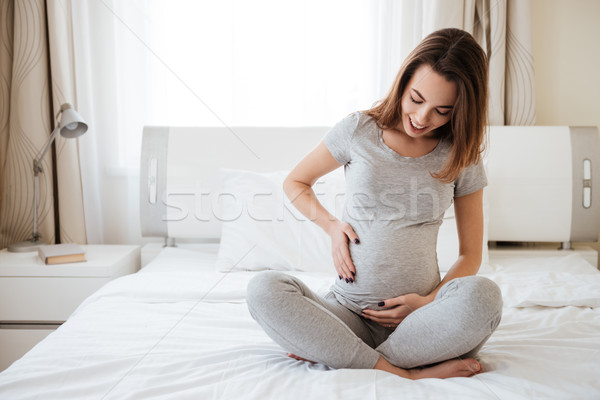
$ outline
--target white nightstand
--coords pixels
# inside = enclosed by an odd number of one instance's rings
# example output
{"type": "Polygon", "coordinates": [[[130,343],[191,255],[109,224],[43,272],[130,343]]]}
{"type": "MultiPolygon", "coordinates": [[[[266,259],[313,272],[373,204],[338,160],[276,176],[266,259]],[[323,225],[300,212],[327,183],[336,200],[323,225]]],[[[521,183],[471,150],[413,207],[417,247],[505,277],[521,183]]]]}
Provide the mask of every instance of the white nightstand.
{"type": "Polygon", "coordinates": [[[2,371],[65,321],[82,301],[109,281],[120,276],[136,272],[140,267],[140,246],[124,245],[81,245],[86,253],[86,262],[55,265],[45,265],[36,252],[20,253],[10,253],[5,249],[0,252],[0,371],[2,371]]]}

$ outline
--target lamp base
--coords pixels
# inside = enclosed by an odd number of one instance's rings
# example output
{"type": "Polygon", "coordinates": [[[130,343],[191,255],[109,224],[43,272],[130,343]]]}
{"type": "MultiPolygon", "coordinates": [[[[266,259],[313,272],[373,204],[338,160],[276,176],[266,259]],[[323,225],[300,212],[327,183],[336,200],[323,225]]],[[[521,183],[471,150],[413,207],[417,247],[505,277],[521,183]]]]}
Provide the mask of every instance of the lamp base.
{"type": "Polygon", "coordinates": [[[37,251],[40,246],[46,245],[47,244],[38,239],[30,239],[28,240],[19,242],[11,244],[7,247],[9,252],[30,252],[37,251]]]}

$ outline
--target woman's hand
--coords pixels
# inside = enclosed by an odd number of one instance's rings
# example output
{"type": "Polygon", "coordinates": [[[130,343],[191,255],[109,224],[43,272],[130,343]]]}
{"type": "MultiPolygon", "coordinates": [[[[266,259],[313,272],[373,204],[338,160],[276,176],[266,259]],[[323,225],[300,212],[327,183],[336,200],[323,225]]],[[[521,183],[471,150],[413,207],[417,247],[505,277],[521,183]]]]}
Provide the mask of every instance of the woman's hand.
{"type": "Polygon", "coordinates": [[[332,254],[334,265],[340,279],[344,279],[348,283],[353,283],[356,275],[356,270],[351,258],[349,250],[349,240],[358,245],[360,242],[358,237],[352,228],[348,223],[339,220],[332,223],[331,227],[327,230],[332,240],[332,254]]]}
{"type": "Polygon", "coordinates": [[[432,295],[424,296],[415,293],[411,293],[380,302],[378,305],[381,307],[385,307],[385,309],[380,311],[365,309],[362,314],[363,317],[371,320],[385,327],[394,329],[413,311],[433,301],[432,295]]]}

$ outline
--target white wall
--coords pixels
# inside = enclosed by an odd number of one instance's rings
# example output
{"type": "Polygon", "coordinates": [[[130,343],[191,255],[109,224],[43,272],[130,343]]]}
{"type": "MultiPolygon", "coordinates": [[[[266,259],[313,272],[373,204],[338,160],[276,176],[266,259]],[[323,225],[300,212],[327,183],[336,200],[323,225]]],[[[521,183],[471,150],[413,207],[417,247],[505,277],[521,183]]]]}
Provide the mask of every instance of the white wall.
{"type": "Polygon", "coordinates": [[[533,0],[533,47],[536,82],[536,101],[537,125],[600,125],[600,0],[533,0]]]}
{"type": "MultiPolygon", "coordinates": [[[[600,126],[600,0],[533,0],[533,49],[535,73],[537,125],[585,125],[600,126]]],[[[593,245],[598,249],[598,242],[593,245]]]]}

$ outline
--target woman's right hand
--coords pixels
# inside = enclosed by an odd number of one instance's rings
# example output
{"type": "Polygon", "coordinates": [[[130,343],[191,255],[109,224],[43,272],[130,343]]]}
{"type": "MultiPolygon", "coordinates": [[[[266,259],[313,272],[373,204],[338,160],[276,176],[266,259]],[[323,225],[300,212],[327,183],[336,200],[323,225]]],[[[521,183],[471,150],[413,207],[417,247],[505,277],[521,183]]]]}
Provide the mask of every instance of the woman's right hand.
{"type": "Polygon", "coordinates": [[[338,220],[333,223],[328,231],[332,241],[332,254],[334,265],[340,279],[344,280],[348,283],[353,283],[356,275],[356,270],[351,258],[349,248],[349,241],[352,241],[352,243],[359,244],[360,242],[358,237],[352,228],[348,223],[338,220]]]}

